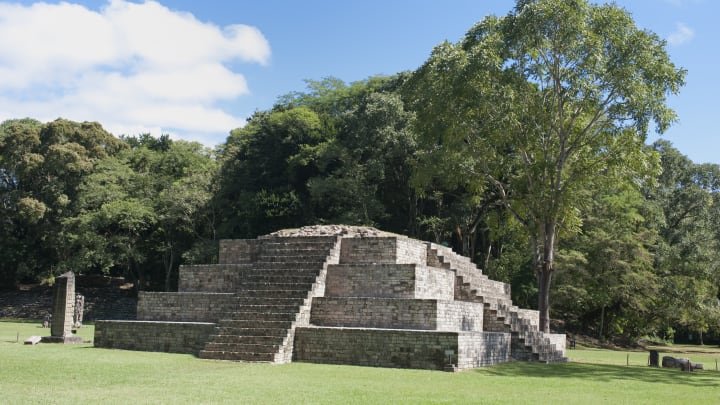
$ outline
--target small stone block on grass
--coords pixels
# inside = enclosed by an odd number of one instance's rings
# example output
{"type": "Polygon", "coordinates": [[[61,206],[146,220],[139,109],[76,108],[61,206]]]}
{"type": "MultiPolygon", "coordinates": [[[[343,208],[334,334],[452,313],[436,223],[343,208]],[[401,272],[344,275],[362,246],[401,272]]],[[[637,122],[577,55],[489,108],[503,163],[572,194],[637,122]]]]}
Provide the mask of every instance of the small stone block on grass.
{"type": "Polygon", "coordinates": [[[38,343],[42,340],[42,337],[40,336],[32,336],[24,340],[24,344],[29,344],[34,345],[38,343]]]}

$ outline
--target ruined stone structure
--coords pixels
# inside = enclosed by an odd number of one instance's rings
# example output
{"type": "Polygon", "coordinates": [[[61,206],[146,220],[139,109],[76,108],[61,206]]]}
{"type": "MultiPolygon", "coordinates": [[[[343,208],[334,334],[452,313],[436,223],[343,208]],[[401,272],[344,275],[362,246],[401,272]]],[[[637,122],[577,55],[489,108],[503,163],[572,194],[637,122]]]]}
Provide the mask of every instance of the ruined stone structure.
{"type": "Polygon", "coordinates": [[[138,299],[138,321],[96,321],[95,347],[188,353],[207,359],[285,363],[291,361],[447,370],[460,370],[515,360],[550,362],[564,361],[565,336],[538,332],[538,311],[523,310],[512,305],[509,285],[488,279],[471,261],[442,246],[366,228],[333,226],[305,228],[268,235],[254,240],[225,240],[220,242],[219,264],[184,266],[180,269],[179,293],[141,292],[138,299]]]}

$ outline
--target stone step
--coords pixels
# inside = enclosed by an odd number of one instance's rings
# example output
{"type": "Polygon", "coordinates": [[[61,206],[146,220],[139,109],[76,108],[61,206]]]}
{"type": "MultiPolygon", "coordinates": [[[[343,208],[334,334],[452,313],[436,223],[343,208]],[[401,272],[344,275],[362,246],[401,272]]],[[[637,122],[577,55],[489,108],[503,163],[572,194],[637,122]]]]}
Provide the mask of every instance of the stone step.
{"type": "Polygon", "coordinates": [[[239,290],[301,290],[308,291],[312,289],[313,282],[307,282],[303,283],[297,282],[279,282],[281,281],[273,282],[264,282],[242,280],[239,286],[239,290]]]}
{"type": "Polygon", "coordinates": [[[548,363],[566,363],[570,360],[568,358],[563,356],[562,354],[558,352],[558,353],[547,356],[542,355],[538,356],[539,361],[545,362],[548,363]]]}
{"type": "Polygon", "coordinates": [[[322,235],[300,236],[282,236],[268,235],[264,235],[257,238],[258,243],[266,243],[270,242],[283,243],[301,243],[305,242],[320,243],[334,244],[340,236],[334,235],[322,235]]]}
{"type": "Polygon", "coordinates": [[[252,263],[255,265],[262,263],[289,263],[312,264],[317,264],[322,265],[326,260],[326,255],[318,256],[297,255],[287,256],[279,256],[270,254],[260,256],[252,263]]]}
{"type": "MultiPolygon", "coordinates": [[[[544,347],[549,345],[549,343],[543,338],[538,339],[536,338],[523,338],[521,337],[519,342],[525,346],[528,347],[533,347],[534,349],[538,349],[542,350],[544,347]]],[[[554,350],[554,346],[552,349],[554,350]]]]}
{"type": "Polygon", "coordinates": [[[329,249],[325,249],[322,247],[302,247],[286,245],[271,246],[273,247],[263,246],[256,256],[260,257],[273,255],[284,256],[292,256],[294,257],[304,255],[311,257],[327,257],[330,253],[329,249]]]}
{"type": "Polygon", "coordinates": [[[288,332],[288,328],[275,328],[269,327],[265,328],[249,327],[242,328],[230,327],[225,327],[221,325],[217,327],[215,331],[217,335],[225,335],[248,336],[271,336],[282,337],[286,336],[288,332]]]}
{"type": "Polygon", "coordinates": [[[282,342],[285,336],[266,336],[236,335],[219,335],[210,335],[209,340],[212,343],[226,343],[256,345],[275,345],[279,346],[282,342]]]}
{"type": "Polygon", "coordinates": [[[261,353],[239,352],[209,351],[203,350],[199,353],[199,358],[217,360],[238,361],[263,362],[270,362],[274,361],[275,353],[261,353]]]}
{"type": "Polygon", "coordinates": [[[270,272],[255,272],[251,274],[247,274],[239,278],[240,283],[247,285],[253,283],[271,283],[307,284],[311,285],[317,280],[317,270],[313,269],[311,273],[309,270],[307,274],[300,274],[296,271],[294,271],[288,275],[273,274],[270,272]]]}
{"type": "Polygon", "coordinates": [[[311,263],[291,262],[293,263],[271,262],[260,261],[252,263],[252,268],[246,270],[242,270],[239,274],[252,273],[259,271],[272,270],[280,271],[281,270],[290,270],[302,273],[302,272],[319,271],[323,266],[324,262],[311,263]]]}
{"type": "Polygon", "coordinates": [[[296,307],[294,311],[280,312],[254,311],[238,311],[230,313],[224,313],[220,314],[220,319],[239,320],[253,320],[276,321],[295,321],[298,315],[296,307]]]}
{"type": "Polygon", "coordinates": [[[267,305],[278,306],[287,306],[294,305],[299,306],[305,303],[306,298],[298,297],[282,298],[284,297],[261,297],[241,296],[237,296],[237,304],[239,309],[249,306],[263,306],[267,305]]]}
{"type": "Polygon", "coordinates": [[[252,297],[263,298],[303,298],[307,297],[310,289],[306,289],[268,289],[250,290],[242,289],[237,292],[238,298],[252,297]]]}
{"type": "Polygon", "coordinates": [[[225,311],[220,314],[220,318],[232,318],[231,314],[239,312],[251,312],[274,313],[297,313],[299,309],[299,304],[292,302],[291,303],[275,304],[265,304],[243,305],[239,305],[235,310],[229,311],[225,311]]]}
{"type": "Polygon", "coordinates": [[[207,351],[234,352],[257,353],[269,353],[276,354],[279,350],[279,344],[262,344],[234,343],[226,343],[213,342],[206,344],[204,350],[207,351]]]}
{"type": "Polygon", "coordinates": [[[263,249],[268,248],[275,248],[292,247],[302,249],[329,250],[334,247],[335,241],[310,241],[284,240],[272,240],[266,239],[258,242],[258,246],[263,249]]]}
{"type": "Polygon", "coordinates": [[[534,326],[530,325],[520,324],[511,324],[510,327],[512,333],[518,333],[522,334],[537,331],[537,330],[534,326]]]}
{"type": "Polygon", "coordinates": [[[227,328],[232,328],[245,329],[249,328],[254,329],[289,329],[292,325],[292,320],[261,320],[239,319],[221,319],[219,322],[220,327],[227,328]]]}

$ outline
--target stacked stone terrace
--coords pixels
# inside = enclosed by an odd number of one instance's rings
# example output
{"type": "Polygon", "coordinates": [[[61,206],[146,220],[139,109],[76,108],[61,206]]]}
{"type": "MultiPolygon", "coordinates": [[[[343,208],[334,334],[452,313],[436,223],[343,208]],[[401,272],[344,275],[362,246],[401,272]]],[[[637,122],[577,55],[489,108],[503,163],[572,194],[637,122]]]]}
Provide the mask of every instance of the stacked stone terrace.
{"type": "Polygon", "coordinates": [[[564,361],[565,335],[543,335],[537,328],[537,311],[522,310],[512,305],[509,285],[490,280],[467,259],[442,246],[384,233],[370,228],[323,226],[276,233],[254,240],[221,240],[219,264],[181,267],[179,293],[140,293],[138,304],[138,321],[97,321],[95,345],[99,347],[190,353],[209,359],[282,363],[292,361],[433,369],[459,370],[504,362],[512,359],[549,362],[564,361]]]}

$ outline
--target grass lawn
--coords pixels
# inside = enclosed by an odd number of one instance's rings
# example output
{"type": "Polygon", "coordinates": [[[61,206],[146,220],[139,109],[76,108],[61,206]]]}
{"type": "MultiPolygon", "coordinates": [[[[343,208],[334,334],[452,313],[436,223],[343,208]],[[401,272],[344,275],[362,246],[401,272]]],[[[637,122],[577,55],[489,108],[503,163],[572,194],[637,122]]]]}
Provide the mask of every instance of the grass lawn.
{"type": "MultiPolygon", "coordinates": [[[[189,355],[98,349],[89,344],[66,345],[52,344],[24,345],[22,340],[33,335],[48,335],[50,330],[39,328],[40,322],[26,323],[0,321],[0,404],[96,404],[178,404],[333,403],[444,403],[533,404],[701,404],[720,403],[720,372],[715,371],[715,359],[720,358],[720,349],[707,347],[681,355],[705,364],[706,370],[689,373],[668,369],[647,368],[647,353],[581,349],[568,351],[571,363],[550,365],[516,362],[458,373],[296,363],[281,365],[239,363],[201,360],[189,355]]],[[[78,333],[87,339],[92,339],[93,327],[87,324],[78,333]]],[[[658,348],[664,355],[670,351],[658,348]]],[[[686,347],[672,347],[677,351],[686,347]]]]}

